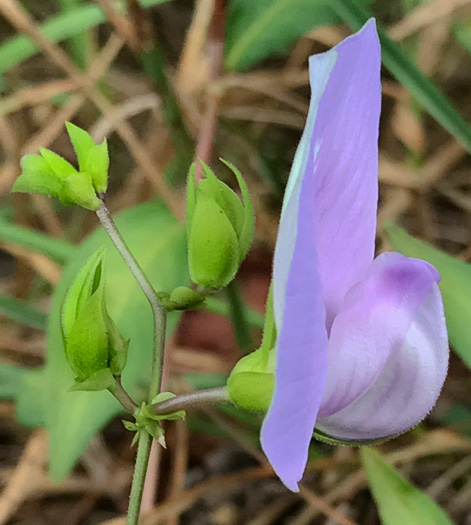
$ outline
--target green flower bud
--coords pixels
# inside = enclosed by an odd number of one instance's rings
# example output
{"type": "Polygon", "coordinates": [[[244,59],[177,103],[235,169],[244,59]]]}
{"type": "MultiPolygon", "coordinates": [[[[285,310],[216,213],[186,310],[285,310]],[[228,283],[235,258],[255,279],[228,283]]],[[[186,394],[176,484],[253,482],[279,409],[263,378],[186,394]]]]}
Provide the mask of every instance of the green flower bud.
{"type": "Polygon", "coordinates": [[[77,377],[74,389],[98,390],[112,387],[113,377],[121,374],[126,362],[128,343],[121,335],[106,310],[104,292],[104,249],[99,249],[88,261],[78,275],[70,289],[64,302],[62,310],[62,331],[66,356],[70,366],[77,377]]]}
{"type": "Polygon", "coordinates": [[[228,379],[227,385],[230,399],[237,405],[247,410],[266,412],[270,404],[273,392],[274,384],[274,361],[269,357],[274,355],[274,352],[268,353],[262,348],[259,349],[244,357],[236,364],[228,379]]]}
{"type": "Polygon", "coordinates": [[[195,170],[194,164],[189,173],[187,191],[187,223],[188,245],[190,275],[193,282],[205,287],[220,288],[228,285],[234,278],[242,261],[245,257],[248,251],[254,235],[254,217],[253,208],[249,192],[244,180],[239,171],[229,163],[223,161],[231,170],[236,177],[242,194],[242,202],[236,194],[227,185],[220,181],[206,164],[200,161],[203,168],[203,179],[196,185],[194,176],[195,170]]]}
{"type": "Polygon", "coordinates": [[[274,385],[274,379],[276,331],[274,319],[272,299],[272,288],[270,288],[267,304],[263,339],[260,348],[242,358],[234,367],[228,379],[227,385],[230,399],[237,405],[247,410],[260,411],[266,412],[269,407],[273,393],[274,385]]]}
{"type": "Polygon", "coordinates": [[[22,172],[12,188],[12,192],[29,192],[59,198],[64,205],[76,205],[93,210],[97,210],[101,203],[97,194],[107,191],[109,160],[106,140],[100,144],[96,144],[88,133],[70,123],[66,123],[67,130],[77,155],[79,170],[75,168],[67,161],[55,153],[44,148],[39,148],[39,154],[26,155],[21,162],[22,172]]]}

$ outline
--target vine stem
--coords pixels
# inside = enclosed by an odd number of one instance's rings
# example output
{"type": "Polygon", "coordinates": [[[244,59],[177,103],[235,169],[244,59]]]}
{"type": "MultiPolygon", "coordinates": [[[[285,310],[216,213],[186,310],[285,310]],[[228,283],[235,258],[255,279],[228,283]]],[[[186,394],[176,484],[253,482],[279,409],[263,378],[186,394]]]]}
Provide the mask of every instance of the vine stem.
{"type": "Polygon", "coordinates": [[[123,407],[128,412],[133,415],[138,407],[138,406],[123,387],[121,381],[121,377],[117,377],[114,387],[110,388],[109,390],[123,407]]]}
{"type": "Polygon", "coordinates": [[[104,201],[104,197],[100,196],[102,203],[96,213],[101,223],[111,239],[124,261],[132,273],[148,301],[152,310],[154,324],[153,353],[151,375],[151,381],[148,399],[150,403],[159,392],[160,388],[166,327],[167,314],[166,310],[158,298],[157,294],[132,253],[130,251],[117,228],[111,215],[104,201]]]}
{"type": "MultiPolygon", "coordinates": [[[[187,410],[199,408],[218,403],[228,403],[230,400],[227,387],[218,387],[214,388],[198,390],[184,394],[181,394],[161,402],[151,405],[152,411],[158,415],[167,415],[182,410],[187,410]]],[[[134,415],[136,410],[139,408],[138,406],[124,389],[118,380],[116,386],[110,391],[129,414],[134,415]]]]}
{"type": "MultiPolygon", "coordinates": [[[[122,237],[104,201],[104,194],[100,194],[101,205],[96,212],[100,222],[133,275],[148,301],[152,311],[154,327],[152,361],[150,383],[148,398],[149,404],[160,391],[165,341],[167,312],[159,300],[156,292],[122,237]]],[[[130,497],[127,525],[137,525],[138,523],[143,490],[152,441],[152,437],[146,432],[141,432],[138,443],[137,456],[130,497]]]]}
{"type": "Polygon", "coordinates": [[[230,402],[227,387],[218,387],[214,388],[194,391],[186,394],[182,394],[161,402],[152,406],[152,411],[158,415],[164,415],[181,410],[186,410],[205,406],[209,404],[230,402]]]}
{"type": "Polygon", "coordinates": [[[142,497],[146,475],[153,438],[148,432],[142,431],[139,436],[136,459],[128,508],[127,525],[138,525],[139,521],[142,497]]]}

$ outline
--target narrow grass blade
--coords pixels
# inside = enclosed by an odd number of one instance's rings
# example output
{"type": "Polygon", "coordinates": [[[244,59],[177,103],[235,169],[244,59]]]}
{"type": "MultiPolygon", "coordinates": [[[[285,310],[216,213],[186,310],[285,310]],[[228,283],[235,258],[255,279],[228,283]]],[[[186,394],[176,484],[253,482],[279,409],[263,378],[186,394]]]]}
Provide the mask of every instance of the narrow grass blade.
{"type": "Polygon", "coordinates": [[[61,264],[67,262],[74,252],[74,246],[66,241],[53,238],[43,233],[12,224],[4,220],[0,220],[0,241],[9,242],[26,248],[30,250],[39,252],[50,257],[57,262],[61,264]]]}
{"type": "MultiPolygon", "coordinates": [[[[378,31],[381,41],[383,62],[386,67],[393,75],[414,97],[430,114],[443,127],[471,152],[471,129],[469,125],[449,101],[429,78],[424,75],[405,55],[397,44],[390,39],[382,28],[378,26],[378,31]]],[[[356,32],[372,15],[367,9],[358,5],[355,0],[335,0],[331,6],[339,16],[356,32]]]]}
{"type": "MultiPolygon", "coordinates": [[[[52,17],[40,26],[45,35],[57,43],[76,36],[104,22],[106,18],[99,6],[95,5],[84,4],[84,5],[71,9],[56,16],[52,17]]],[[[0,75],[21,62],[35,55],[38,51],[37,47],[26,35],[18,35],[6,40],[0,47],[0,75]]],[[[145,7],[149,7],[161,4],[171,0],[142,0],[141,4],[145,7]]],[[[124,2],[118,2],[115,7],[120,11],[124,11],[125,7],[124,2]]]]}
{"type": "Polygon", "coordinates": [[[32,308],[23,301],[16,299],[7,297],[0,295],[0,313],[1,313],[10,319],[37,329],[45,331],[47,323],[47,315],[32,308]]]}

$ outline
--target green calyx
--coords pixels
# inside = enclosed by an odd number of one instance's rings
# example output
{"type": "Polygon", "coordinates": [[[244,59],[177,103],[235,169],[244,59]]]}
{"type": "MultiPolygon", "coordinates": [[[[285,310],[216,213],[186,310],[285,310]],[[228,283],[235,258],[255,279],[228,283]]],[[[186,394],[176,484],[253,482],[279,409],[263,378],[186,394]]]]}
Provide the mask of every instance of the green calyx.
{"type": "Polygon", "coordinates": [[[200,160],[203,171],[203,179],[196,184],[195,179],[195,165],[191,167],[188,178],[187,193],[187,227],[189,262],[190,275],[193,282],[205,287],[217,289],[227,286],[234,278],[249,249],[253,238],[255,225],[253,207],[247,186],[240,172],[232,165],[226,161],[222,161],[235,174],[242,196],[242,201],[234,191],[216,177],[212,170],[200,160]]]}
{"type": "Polygon", "coordinates": [[[273,393],[274,383],[274,369],[267,353],[261,347],[259,349],[241,359],[236,365],[229,376],[227,384],[230,399],[238,406],[247,410],[254,411],[261,411],[266,412],[270,404],[273,393]]]}
{"type": "Polygon", "coordinates": [[[40,148],[39,153],[24,156],[21,161],[22,172],[16,181],[12,189],[13,192],[27,192],[59,198],[63,205],[76,205],[95,211],[100,207],[101,202],[97,195],[106,191],[108,180],[109,159],[106,140],[100,144],[96,144],[87,132],[70,123],[66,123],[68,133],[77,155],[79,170],[57,154],[44,148],[40,148]]]}
{"type": "Polygon", "coordinates": [[[106,310],[104,287],[104,265],[105,249],[99,249],[88,261],[76,278],[67,295],[62,308],[62,332],[66,357],[71,368],[76,375],[76,382],[72,388],[74,390],[99,390],[113,388],[115,377],[120,375],[126,363],[129,342],[124,339],[106,310]]]}
{"type": "Polygon", "coordinates": [[[273,312],[272,288],[270,288],[267,304],[263,339],[260,348],[242,358],[234,367],[228,379],[227,385],[230,399],[237,405],[247,410],[267,412],[273,395],[274,381],[276,331],[273,312]]]}

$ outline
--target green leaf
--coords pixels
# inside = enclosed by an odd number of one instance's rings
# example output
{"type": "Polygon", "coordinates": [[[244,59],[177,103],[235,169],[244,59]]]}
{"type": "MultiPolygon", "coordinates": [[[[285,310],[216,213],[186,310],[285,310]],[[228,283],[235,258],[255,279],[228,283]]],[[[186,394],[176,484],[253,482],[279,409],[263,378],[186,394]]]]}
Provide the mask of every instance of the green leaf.
{"type": "MultiPolygon", "coordinates": [[[[447,98],[441,92],[432,81],[421,72],[407,57],[401,50],[400,46],[390,39],[382,28],[378,26],[378,32],[381,42],[383,63],[396,79],[411,93],[418,103],[426,109],[435,120],[471,152],[471,128],[447,98]]],[[[358,0],[332,0],[332,7],[341,19],[356,31],[372,16],[371,12],[360,5],[358,0]]]]}
{"type": "Polygon", "coordinates": [[[385,229],[388,238],[394,248],[407,256],[423,259],[434,265],[440,273],[442,279],[440,285],[443,297],[446,319],[451,345],[464,362],[471,368],[471,339],[469,335],[469,328],[471,321],[471,281],[471,265],[455,259],[426,243],[412,237],[395,224],[386,224],[385,229]]]}
{"type": "Polygon", "coordinates": [[[40,154],[46,161],[48,165],[50,170],[60,179],[64,179],[69,176],[77,173],[77,170],[67,161],[62,157],[52,151],[45,148],[39,148],[40,154]]]}
{"type": "Polygon", "coordinates": [[[94,187],[98,193],[105,193],[108,185],[109,158],[107,141],[105,139],[101,144],[97,144],[89,153],[86,159],[85,166],[85,171],[91,174],[94,187]]]}
{"type": "MultiPolygon", "coordinates": [[[[148,381],[153,337],[151,311],[145,298],[130,272],[101,227],[79,247],[67,268],[55,292],[50,317],[48,336],[47,365],[40,373],[40,378],[35,385],[26,384],[19,397],[19,415],[21,420],[33,424],[28,408],[39,401],[34,396],[44,396],[42,405],[47,407],[43,415],[49,434],[50,460],[50,472],[53,479],[57,480],[65,478],[83,452],[91,438],[112,418],[124,410],[109,392],[67,392],[74,380],[74,376],[68,365],[62,345],[60,311],[66,293],[79,270],[95,250],[102,245],[108,246],[105,296],[110,315],[125,338],[131,340],[128,363],[123,373],[123,385],[137,401],[148,381]]],[[[172,291],[176,286],[188,281],[184,227],[178,223],[161,203],[152,203],[138,206],[116,218],[116,222],[125,240],[157,290],[172,291]]],[[[168,316],[168,332],[173,331],[178,317],[177,312],[168,316]]],[[[41,414],[36,414],[36,422],[41,420],[41,414]]]]}
{"type": "Polygon", "coordinates": [[[361,455],[373,496],[377,504],[382,523],[386,525],[452,525],[452,522],[445,513],[434,501],[421,491],[409,483],[386,462],[376,450],[368,448],[361,450],[361,455]]]}
{"type": "Polygon", "coordinates": [[[338,18],[330,8],[331,0],[232,0],[229,6],[227,25],[226,49],[225,64],[228,69],[244,70],[273,54],[283,52],[287,46],[298,39],[308,31],[323,25],[330,25],[338,23],[338,18]]]}
{"type": "Polygon", "coordinates": [[[15,399],[19,392],[20,386],[24,376],[29,370],[20,366],[1,363],[0,366],[0,399],[5,400],[15,399]]]}
{"type": "Polygon", "coordinates": [[[43,370],[32,370],[24,375],[23,380],[18,383],[18,391],[16,397],[16,412],[18,421],[21,425],[29,427],[35,427],[44,426],[46,422],[47,408],[50,396],[49,387],[45,379],[45,375],[43,370]]]}
{"type": "MultiPolygon", "coordinates": [[[[102,9],[96,5],[83,5],[59,14],[47,20],[43,25],[37,27],[49,38],[54,42],[59,42],[75,36],[106,21],[106,16],[102,9]]],[[[0,74],[5,73],[8,69],[33,56],[38,53],[38,47],[28,37],[22,34],[19,34],[6,40],[0,47],[0,74]]],[[[170,0],[141,0],[140,2],[143,7],[149,7],[165,3],[170,0]]],[[[121,12],[126,11],[125,2],[120,1],[115,4],[116,9],[121,12]]],[[[1,115],[3,108],[0,108],[1,115]]]]}
{"type": "MultiPolygon", "coordinates": [[[[84,70],[86,69],[87,63],[92,51],[94,50],[93,45],[93,36],[91,33],[83,32],[83,33],[71,38],[67,46],[71,56],[78,67],[84,70]]],[[[54,0],[61,12],[67,12],[83,5],[83,0],[54,0]]]]}
{"type": "Polygon", "coordinates": [[[47,315],[32,308],[24,301],[0,295],[0,312],[7,317],[15,321],[43,331],[46,329],[47,319],[47,315]]]}
{"type": "Polygon", "coordinates": [[[62,264],[68,261],[75,252],[75,247],[70,243],[60,239],[56,239],[39,231],[12,224],[7,219],[0,219],[0,240],[18,245],[30,250],[39,252],[49,257],[55,261],[62,264]]]}
{"type": "Polygon", "coordinates": [[[91,136],[84,130],[69,122],[66,122],[66,127],[77,156],[80,172],[91,174],[93,185],[97,193],[106,192],[108,181],[109,157],[108,152],[107,141],[105,140],[100,144],[95,144],[91,136]]]}
{"type": "Polygon", "coordinates": [[[80,172],[86,172],[86,162],[89,152],[95,147],[95,143],[89,133],[70,122],[66,122],[65,125],[77,157],[80,172]]]}
{"type": "Polygon", "coordinates": [[[466,49],[469,54],[471,54],[471,29],[467,25],[457,24],[452,27],[452,32],[456,39],[464,49],[466,49]]]}
{"type": "Polygon", "coordinates": [[[60,200],[63,205],[77,205],[93,211],[97,211],[101,204],[100,199],[96,196],[96,191],[92,183],[91,175],[87,173],[75,173],[66,178],[63,182],[59,195],[60,200]]]}
{"type": "Polygon", "coordinates": [[[451,406],[447,412],[441,417],[442,424],[453,427],[453,430],[465,435],[471,436],[471,410],[467,406],[456,404],[451,406]]]}
{"type": "Polygon", "coordinates": [[[34,193],[53,197],[57,197],[62,185],[61,179],[52,171],[48,162],[43,156],[36,154],[28,154],[21,159],[22,174],[16,180],[11,191],[15,192],[34,193]]]}
{"type": "MultiPolygon", "coordinates": [[[[155,396],[151,401],[151,405],[159,403],[176,397],[175,393],[169,392],[161,392],[155,396]]],[[[156,416],[152,413],[152,417],[156,416]]]]}

